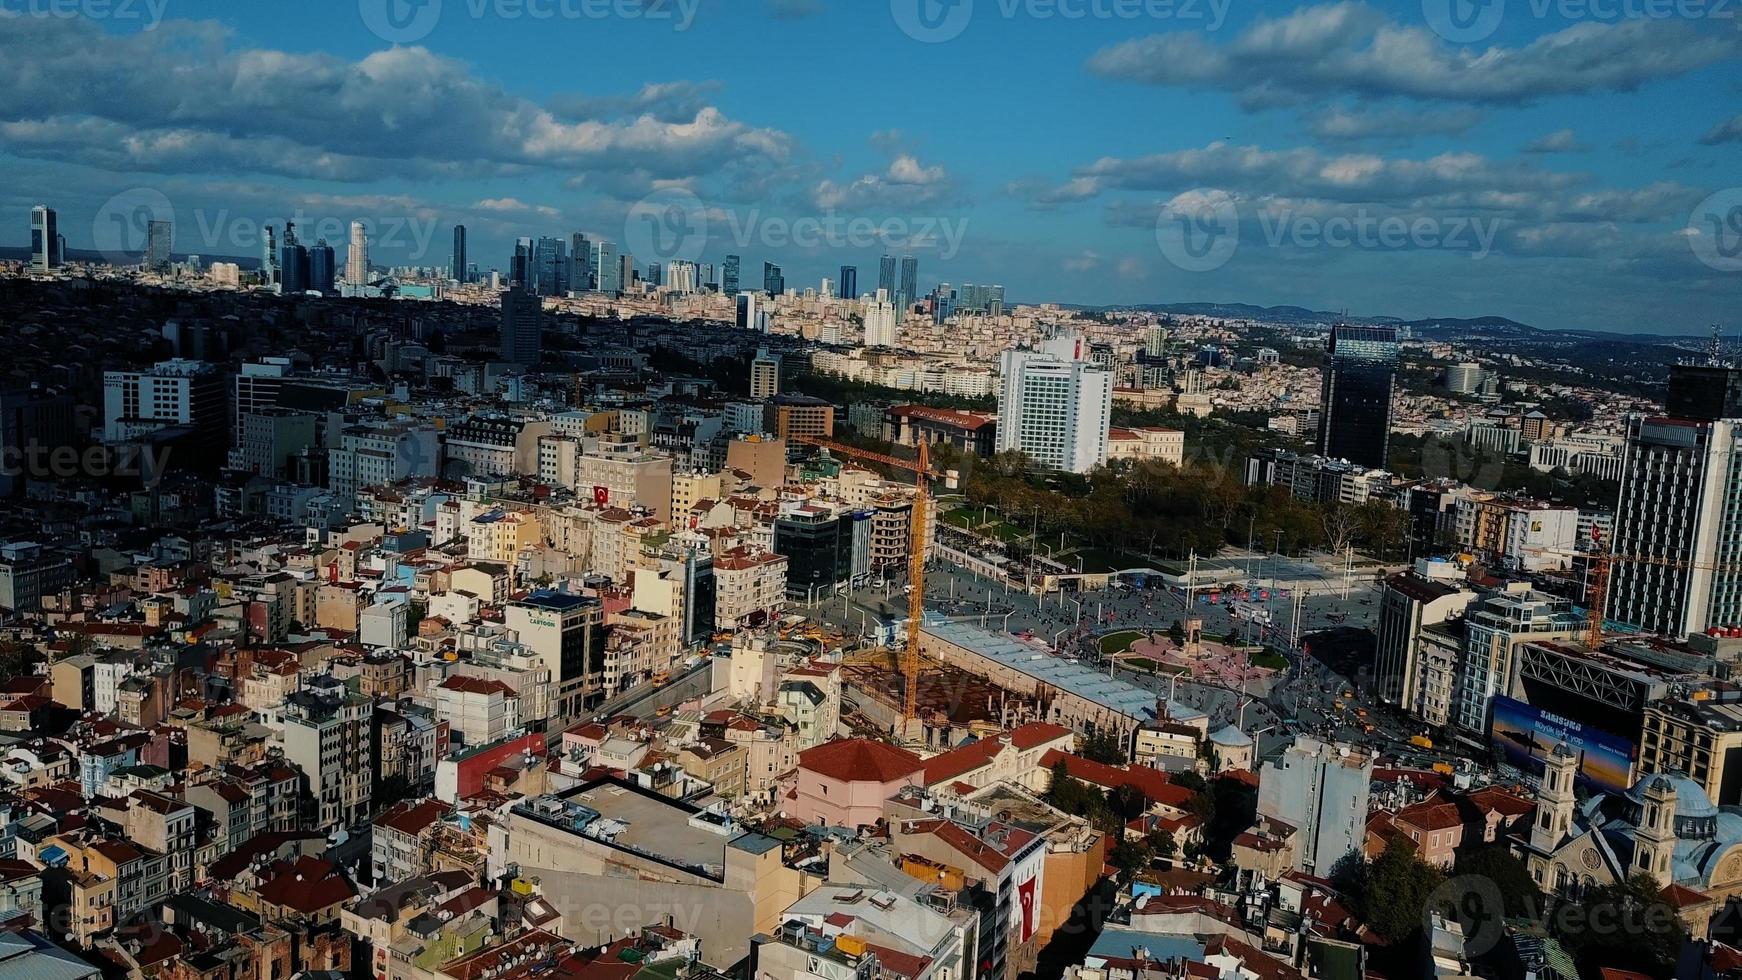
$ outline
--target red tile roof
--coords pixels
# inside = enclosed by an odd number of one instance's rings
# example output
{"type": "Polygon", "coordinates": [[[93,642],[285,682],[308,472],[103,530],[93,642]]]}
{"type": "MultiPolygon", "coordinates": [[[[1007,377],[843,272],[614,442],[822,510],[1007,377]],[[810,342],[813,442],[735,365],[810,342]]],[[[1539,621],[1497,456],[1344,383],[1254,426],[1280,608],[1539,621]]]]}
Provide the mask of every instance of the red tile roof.
{"type": "Polygon", "coordinates": [[[1164,772],[1146,767],[1134,765],[1122,769],[1052,749],[1042,759],[1041,765],[1049,769],[1064,760],[1068,774],[1076,779],[1110,789],[1130,785],[1154,803],[1178,809],[1182,809],[1194,795],[1192,791],[1171,783],[1164,772]]]}
{"type": "Polygon", "coordinates": [[[426,829],[452,812],[452,808],[446,803],[435,800],[424,800],[419,802],[405,801],[398,803],[375,820],[374,827],[387,827],[406,834],[415,836],[420,834],[426,829]]]}
{"type": "Polygon", "coordinates": [[[305,914],[314,914],[349,900],[357,895],[357,890],[333,863],[305,855],[293,861],[276,861],[268,868],[256,892],[263,903],[287,908],[305,914]]]}
{"type": "Polygon", "coordinates": [[[799,768],[842,782],[864,782],[893,783],[923,771],[924,765],[918,757],[905,749],[866,739],[849,739],[830,742],[807,750],[799,754],[799,768]]]}

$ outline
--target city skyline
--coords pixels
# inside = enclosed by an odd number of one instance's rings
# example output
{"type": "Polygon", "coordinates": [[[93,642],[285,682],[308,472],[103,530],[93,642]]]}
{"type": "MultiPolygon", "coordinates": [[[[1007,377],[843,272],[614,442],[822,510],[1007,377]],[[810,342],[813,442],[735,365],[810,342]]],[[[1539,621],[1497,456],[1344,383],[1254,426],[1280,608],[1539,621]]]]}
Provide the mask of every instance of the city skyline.
{"type": "MultiPolygon", "coordinates": [[[[1727,317],[1741,293],[1730,237],[1742,237],[1742,190],[1728,197],[1742,132],[1723,104],[1737,86],[1742,34],[1714,18],[1578,19],[1571,10],[1515,11],[1477,38],[1431,22],[1420,3],[1311,3],[1264,10],[1206,4],[1197,15],[1048,17],[1035,5],[990,5],[947,41],[875,4],[679,5],[694,15],[686,30],[644,16],[545,23],[487,5],[455,5],[429,25],[397,33],[362,13],[315,25],[271,11],[241,10],[202,1],[178,4],[162,23],[20,16],[8,41],[37,68],[0,117],[16,214],[52,195],[70,252],[139,251],[127,219],[172,213],[178,251],[221,257],[258,257],[260,226],[292,219],[340,242],[353,219],[366,222],[377,264],[446,267],[452,226],[466,224],[480,273],[506,262],[516,238],[584,234],[646,261],[743,259],[781,265],[788,283],[816,286],[846,264],[873,271],[882,253],[918,257],[920,295],[940,281],[1023,283],[1013,301],[1105,305],[1221,301],[1419,317],[1501,315],[1542,327],[1691,334],[1727,317]],[[162,91],[60,74],[88,58],[144,69],[196,48],[203,55],[162,91]],[[673,210],[672,195],[705,230],[671,257],[636,248],[638,205],[673,210]],[[585,92],[550,83],[547,68],[578,38],[601,39],[585,92]],[[930,96],[973,110],[948,126],[918,126],[908,111],[930,96]],[[746,65],[732,54],[753,37],[798,57],[746,65]],[[294,110],[265,112],[255,87],[307,94],[294,110]],[[976,53],[1045,38],[1020,60],[976,53]],[[820,112],[845,100],[863,112],[820,112]],[[1204,240],[1203,227],[1239,230],[1204,240]]],[[[22,217],[3,237],[22,246],[22,217]]]]}

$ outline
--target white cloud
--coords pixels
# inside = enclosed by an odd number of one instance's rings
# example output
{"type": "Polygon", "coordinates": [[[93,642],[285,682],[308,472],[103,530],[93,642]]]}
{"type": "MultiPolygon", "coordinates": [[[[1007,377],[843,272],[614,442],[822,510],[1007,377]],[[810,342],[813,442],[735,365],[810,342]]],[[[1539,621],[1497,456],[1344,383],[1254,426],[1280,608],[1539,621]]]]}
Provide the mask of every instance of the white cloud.
{"type": "Polygon", "coordinates": [[[1214,44],[1201,32],[1178,32],[1146,36],[1102,49],[1087,64],[1095,74],[1134,82],[1235,93],[1248,108],[1304,103],[1312,99],[1348,95],[1379,99],[1403,97],[1426,102],[1459,102],[1477,105],[1520,105],[1557,95],[1630,90],[1742,55],[1742,33],[1702,32],[1686,22],[1658,19],[1578,23],[1518,47],[1460,48],[1444,42],[1425,27],[1400,23],[1364,3],[1342,2],[1305,7],[1279,18],[1262,18],[1224,44],[1214,44]]]}

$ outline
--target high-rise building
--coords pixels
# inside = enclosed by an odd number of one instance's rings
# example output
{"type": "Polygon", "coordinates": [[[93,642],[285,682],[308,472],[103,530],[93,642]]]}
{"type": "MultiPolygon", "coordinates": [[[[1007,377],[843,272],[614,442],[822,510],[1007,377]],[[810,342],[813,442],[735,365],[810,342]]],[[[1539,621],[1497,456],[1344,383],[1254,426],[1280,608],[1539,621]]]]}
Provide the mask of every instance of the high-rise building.
{"type": "Polygon", "coordinates": [[[509,279],[510,285],[530,288],[533,276],[534,248],[532,238],[521,237],[517,241],[511,264],[509,279]]]}
{"type": "Polygon", "coordinates": [[[593,245],[584,233],[577,232],[573,234],[570,255],[569,288],[572,292],[581,293],[593,291],[596,287],[594,279],[594,260],[593,245]]]}
{"type": "Polygon", "coordinates": [[[763,285],[764,292],[771,297],[778,297],[785,294],[785,281],[783,272],[780,266],[771,262],[765,262],[764,266],[763,285]]]}
{"type": "Polygon", "coordinates": [[[741,290],[741,258],[737,255],[727,255],[722,266],[721,291],[726,295],[737,295],[741,290]]]}
{"type": "Polygon", "coordinates": [[[618,258],[619,268],[619,280],[621,284],[621,292],[628,293],[638,293],[635,265],[635,257],[631,254],[623,254],[618,258]]]}
{"type": "Polygon", "coordinates": [[[1005,351],[1001,357],[1002,387],[998,436],[998,450],[1020,450],[1040,467],[1085,474],[1107,461],[1113,382],[1111,373],[1083,358],[1085,343],[1080,337],[1065,337],[1047,341],[1037,350],[1018,349],[1005,351]]]}
{"type": "Polygon", "coordinates": [[[898,309],[886,291],[880,289],[874,299],[866,304],[864,315],[864,346],[869,347],[894,348],[897,344],[899,316],[898,309]]]}
{"type": "Polygon", "coordinates": [[[150,219],[147,228],[147,241],[144,262],[145,269],[156,272],[168,271],[171,261],[173,238],[173,225],[169,220],[150,219]]]}
{"type": "Polygon", "coordinates": [[[750,375],[750,398],[761,400],[771,399],[780,393],[780,380],[781,358],[765,348],[759,350],[751,364],[750,375]]]}
{"type": "Polygon", "coordinates": [[[286,223],[279,264],[282,292],[288,295],[306,292],[309,288],[309,265],[307,248],[301,244],[296,235],[294,223],[286,223]]]}
{"type": "Polygon", "coordinates": [[[567,243],[561,238],[541,237],[535,245],[531,290],[540,296],[561,296],[566,294],[568,287],[566,279],[569,269],[567,254],[567,243]]]}
{"type": "Polygon", "coordinates": [[[336,290],[336,252],[323,238],[318,240],[316,245],[308,250],[308,289],[320,292],[325,295],[333,295],[336,290]]]}
{"type": "Polygon", "coordinates": [[[842,299],[853,300],[859,298],[857,279],[857,268],[853,266],[841,266],[838,284],[838,294],[842,299]]]}
{"type": "Polygon", "coordinates": [[[1742,458],[1742,369],[1722,365],[1692,366],[1672,366],[1664,417],[1637,417],[1629,421],[1625,458],[1612,541],[1605,548],[1614,555],[1606,614],[1610,620],[1654,633],[1679,635],[1742,624],[1742,467],[1734,461],[1742,458]]]}
{"type": "Polygon", "coordinates": [[[511,288],[501,295],[501,325],[500,352],[501,360],[511,363],[533,365],[539,362],[541,354],[542,298],[528,290],[511,288]]]}
{"type": "Polygon", "coordinates": [[[878,289],[887,291],[891,297],[897,296],[897,259],[891,255],[885,255],[880,258],[878,289]]]}
{"type": "Polygon", "coordinates": [[[1337,325],[1332,330],[1322,389],[1319,452],[1326,457],[1345,460],[1370,469],[1387,470],[1390,431],[1396,381],[1399,346],[1395,327],[1337,325]]]}
{"type": "Polygon", "coordinates": [[[346,282],[353,286],[365,285],[369,280],[368,238],[364,222],[354,220],[351,224],[346,269],[346,282]]]}
{"type": "Polygon", "coordinates": [[[37,205],[32,209],[31,226],[31,261],[33,271],[43,273],[59,268],[64,262],[58,229],[57,211],[44,205],[37,205]]]}
{"type": "Polygon", "coordinates": [[[738,294],[735,325],[740,329],[753,330],[766,333],[767,327],[766,313],[760,310],[759,294],[749,291],[738,294]]]}
{"type": "Polygon", "coordinates": [[[698,270],[695,263],[685,260],[675,260],[665,265],[663,284],[669,291],[679,294],[688,294],[696,292],[698,287],[698,270]]]}
{"type": "Polygon", "coordinates": [[[916,257],[910,255],[902,257],[900,267],[900,281],[896,301],[897,308],[904,314],[912,308],[918,297],[917,287],[918,281],[918,262],[916,257]]]}
{"type": "Polygon", "coordinates": [[[271,286],[278,285],[281,281],[278,249],[276,241],[276,226],[267,225],[264,231],[263,250],[261,262],[262,285],[271,286]]]}
{"type": "Polygon", "coordinates": [[[595,246],[593,268],[596,290],[601,293],[612,296],[620,295],[624,291],[625,283],[622,277],[622,268],[615,243],[600,240],[595,246]]]}
{"type": "Polygon", "coordinates": [[[470,283],[469,262],[467,252],[467,228],[463,225],[455,225],[453,232],[453,247],[449,270],[450,278],[462,284],[470,283]]]}

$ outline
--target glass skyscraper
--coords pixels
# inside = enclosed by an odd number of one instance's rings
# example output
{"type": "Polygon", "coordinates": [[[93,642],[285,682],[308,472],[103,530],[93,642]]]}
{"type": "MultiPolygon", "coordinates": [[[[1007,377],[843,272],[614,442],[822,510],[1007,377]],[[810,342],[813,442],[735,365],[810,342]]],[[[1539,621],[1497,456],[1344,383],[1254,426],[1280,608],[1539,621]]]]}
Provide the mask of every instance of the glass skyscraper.
{"type": "Polygon", "coordinates": [[[740,292],[741,274],[741,258],[737,255],[726,255],[722,268],[721,291],[727,295],[735,295],[740,292]]]}
{"type": "Polygon", "coordinates": [[[899,287],[897,291],[897,307],[903,314],[915,304],[918,296],[917,287],[918,262],[914,256],[905,256],[901,259],[899,287]]]}
{"type": "Polygon", "coordinates": [[[154,219],[148,222],[147,231],[147,244],[144,260],[145,268],[154,271],[166,271],[171,263],[173,232],[171,221],[154,219]]]}
{"type": "Polygon", "coordinates": [[[859,298],[857,282],[857,268],[853,266],[841,266],[837,294],[844,299],[855,299],[859,298]]]}
{"type": "Polygon", "coordinates": [[[465,225],[456,225],[453,234],[453,247],[450,268],[450,278],[462,284],[469,282],[467,247],[467,230],[465,225]]]}
{"type": "Polygon", "coordinates": [[[883,255],[880,261],[878,289],[887,291],[892,298],[897,295],[896,268],[896,258],[890,255],[883,255]]]}
{"type": "Polygon", "coordinates": [[[1372,469],[1387,469],[1391,417],[1395,393],[1399,345],[1395,328],[1387,326],[1362,326],[1340,325],[1333,327],[1322,390],[1319,450],[1322,455],[1372,469]]]}

